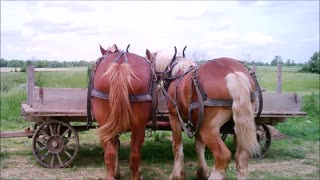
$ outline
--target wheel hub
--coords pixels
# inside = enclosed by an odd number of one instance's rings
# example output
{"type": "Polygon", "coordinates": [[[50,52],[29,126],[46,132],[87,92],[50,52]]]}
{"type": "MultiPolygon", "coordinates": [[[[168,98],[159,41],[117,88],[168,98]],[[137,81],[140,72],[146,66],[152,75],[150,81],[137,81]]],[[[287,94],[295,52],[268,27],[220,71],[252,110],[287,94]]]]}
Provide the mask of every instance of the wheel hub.
{"type": "Polygon", "coordinates": [[[64,140],[60,137],[62,136],[52,136],[48,139],[47,144],[47,149],[52,153],[58,153],[62,151],[64,147],[64,140]]]}

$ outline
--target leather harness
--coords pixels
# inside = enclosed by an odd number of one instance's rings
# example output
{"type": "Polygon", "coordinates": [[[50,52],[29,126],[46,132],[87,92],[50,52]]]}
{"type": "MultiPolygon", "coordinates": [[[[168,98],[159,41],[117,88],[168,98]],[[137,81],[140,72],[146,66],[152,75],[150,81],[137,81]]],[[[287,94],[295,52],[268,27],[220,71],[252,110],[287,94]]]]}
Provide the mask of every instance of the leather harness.
{"type": "MultiPolygon", "coordinates": [[[[129,96],[130,102],[140,102],[151,101],[152,103],[151,117],[152,123],[152,130],[157,130],[158,127],[156,117],[156,92],[157,78],[155,72],[154,63],[150,63],[149,61],[144,58],[145,61],[150,65],[151,71],[151,79],[150,86],[148,92],[149,93],[143,94],[135,95],[130,94],[129,96]]],[[[106,54],[97,59],[95,64],[93,64],[90,70],[88,87],[87,96],[87,128],[88,128],[92,125],[94,118],[92,117],[91,106],[91,101],[92,97],[94,97],[105,100],[109,100],[109,94],[100,91],[94,88],[93,79],[95,75],[96,70],[100,63],[106,58],[108,54],[106,54]]],[[[126,53],[128,52],[122,51],[121,52],[117,58],[112,62],[116,63],[119,60],[121,56],[124,56],[124,63],[128,63],[128,59],[126,53]]]]}
{"type": "MultiPolygon", "coordinates": [[[[168,82],[166,87],[162,87],[162,91],[166,98],[170,100],[174,106],[176,110],[181,126],[185,133],[191,138],[198,134],[200,127],[201,127],[204,114],[204,108],[207,106],[218,106],[222,107],[223,106],[228,107],[232,106],[233,100],[231,99],[212,99],[208,98],[203,89],[199,81],[199,77],[198,72],[200,66],[191,66],[186,72],[182,74],[172,78],[167,78],[163,80],[168,82]],[[184,122],[183,118],[181,117],[179,109],[177,103],[176,104],[177,98],[177,88],[180,81],[184,76],[192,72],[192,81],[195,88],[198,99],[198,101],[191,102],[189,109],[189,117],[187,122],[184,122]],[[169,84],[173,79],[177,79],[175,90],[175,96],[173,100],[170,96],[167,91],[169,84]],[[196,126],[191,122],[191,115],[192,111],[198,109],[199,109],[198,122],[196,126]]],[[[250,95],[251,100],[254,100],[258,95],[259,101],[259,105],[258,112],[255,119],[259,119],[262,109],[262,97],[261,90],[255,75],[254,71],[247,67],[250,72],[250,74],[254,80],[256,87],[256,92],[252,92],[250,95]]],[[[173,69],[172,67],[169,69],[173,69]]]]}

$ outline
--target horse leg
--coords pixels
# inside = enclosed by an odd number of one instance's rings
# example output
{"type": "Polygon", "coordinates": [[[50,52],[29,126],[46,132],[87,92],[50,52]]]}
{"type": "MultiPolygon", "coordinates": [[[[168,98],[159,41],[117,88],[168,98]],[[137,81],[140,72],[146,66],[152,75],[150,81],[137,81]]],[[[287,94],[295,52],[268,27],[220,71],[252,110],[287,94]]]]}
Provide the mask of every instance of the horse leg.
{"type": "Polygon", "coordinates": [[[195,147],[198,159],[197,165],[198,165],[197,175],[198,179],[208,179],[209,175],[209,173],[206,161],[204,157],[205,151],[205,144],[204,144],[202,139],[198,134],[195,138],[195,147]]]}
{"type": "Polygon", "coordinates": [[[141,149],[144,141],[145,135],[145,131],[144,127],[140,127],[142,128],[132,128],[131,139],[131,143],[130,162],[130,167],[132,171],[132,180],[135,180],[142,179],[142,176],[140,168],[141,156],[141,149]]]}
{"type": "Polygon", "coordinates": [[[103,145],[104,149],[104,156],[107,173],[107,179],[109,180],[113,180],[117,174],[116,171],[116,167],[118,163],[117,155],[118,151],[118,137],[114,138],[109,141],[108,141],[103,145]]]}
{"type": "MultiPolygon", "coordinates": [[[[239,143],[236,143],[236,149],[235,157],[236,161],[237,177],[238,180],[241,179],[246,179],[248,174],[248,163],[250,155],[249,151],[245,149],[238,145],[237,144],[239,143]]],[[[235,143],[236,142],[236,138],[233,139],[235,139],[235,143]]],[[[234,136],[236,137],[236,135],[234,136]]]]}
{"type": "Polygon", "coordinates": [[[215,165],[212,172],[211,173],[209,179],[215,179],[213,180],[222,179],[226,179],[226,170],[231,160],[231,153],[224,143],[225,142],[221,139],[220,132],[220,128],[224,123],[228,121],[231,115],[231,113],[226,111],[218,111],[220,112],[216,112],[215,118],[211,119],[204,119],[204,120],[200,133],[204,143],[206,144],[211,151],[214,157],[215,161],[215,165]]]}
{"type": "Polygon", "coordinates": [[[181,126],[178,120],[177,116],[174,116],[170,115],[169,117],[171,129],[172,129],[172,134],[173,138],[172,147],[174,158],[174,167],[171,174],[169,179],[172,180],[174,180],[185,179],[184,164],[183,144],[182,143],[182,131],[181,126]]]}
{"type": "Polygon", "coordinates": [[[119,159],[118,154],[120,147],[120,142],[119,138],[117,138],[116,143],[116,149],[117,147],[116,152],[116,165],[115,176],[113,176],[117,179],[121,178],[120,177],[120,170],[119,159]]]}

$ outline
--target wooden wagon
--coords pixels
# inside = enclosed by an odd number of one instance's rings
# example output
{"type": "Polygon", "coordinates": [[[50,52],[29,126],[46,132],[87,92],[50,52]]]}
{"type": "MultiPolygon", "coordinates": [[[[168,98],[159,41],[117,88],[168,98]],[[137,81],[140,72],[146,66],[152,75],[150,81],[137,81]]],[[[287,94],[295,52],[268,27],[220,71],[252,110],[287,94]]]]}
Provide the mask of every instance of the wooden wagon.
{"type": "MultiPolygon", "coordinates": [[[[21,103],[21,116],[27,121],[34,122],[34,127],[25,129],[19,132],[1,132],[1,138],[22,137],[32,138],[32,151],[36,159],[42,166],[50,168],[57,168],[69,166],[77,154],[79,147],[79,143],[78,132],[98,128],[94,125],[87,126],[87,118],[87,88],[50,88],[36,87],[34,77],[34,66],[29,66],[27,70],[27,101],[21,103]],[[75,124],[71,125],[71,122],[80,122],[75,124]]],[[[300,97],[292,93],[272,93],[263,91],[262,95],[263,99],[263,108],[259,119],[256,120],[257,128],[257,136],[262,148],[262,155],[257,158],[262,158],[268,150],[271,144],[271,134],[267,125],[275,125],[280,122],[285,122],[288,117],[302,117],[306,116],[306,112],[301,112],[301,102],[300,97]]],[[[161,92],[158,92],[158,107],[157,118],[158,130],[170,130],[167,107],[165,98],[161,92]]],[[[233,121],[228,121],[221,129],[222,138],[225,139],[228,134],[233,134],[233,121]]],[[[151,120],[147,125],[147,129],[151,129],[152,125],[151,120]]]]}

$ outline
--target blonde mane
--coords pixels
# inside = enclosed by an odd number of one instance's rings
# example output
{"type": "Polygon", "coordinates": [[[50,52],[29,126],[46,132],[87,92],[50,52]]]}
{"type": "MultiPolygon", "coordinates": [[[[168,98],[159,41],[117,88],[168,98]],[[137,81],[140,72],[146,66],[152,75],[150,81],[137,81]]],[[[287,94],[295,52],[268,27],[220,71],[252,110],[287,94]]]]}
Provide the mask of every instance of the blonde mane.
{"type": "Polygon", "coordinates": [[[173,57],[173,54],[168,53],[160,51],[156,51],[158,52],[155,52],[156,56],[155,61],[156,72],[164,72],[167,67],[170,63],[173,57]]]}
{"type": "MultiPolygon", "coordinates": [[[[156,53],[155,61],[156,71],[159,72],[164,72],[165,70],[169,65],[173,57],[173,54],[168,53],[159,51],[157,52],[156,53]]],[[[177,63],[173,68],[170,76],[172,77],[176,75],[181,69],[182,73],[184,73],[192,66],[197,66],[197,65],[194,61],[181,57],[176,57],[175,63],[176,61],[177,63]]]]}

